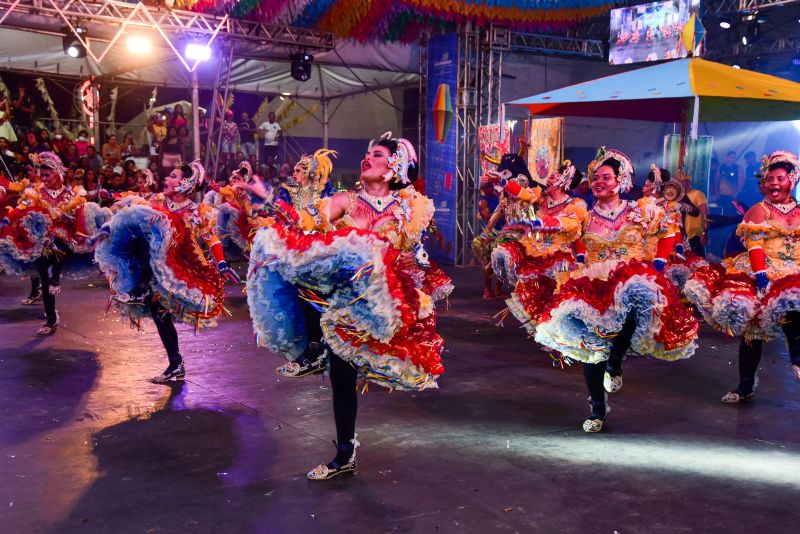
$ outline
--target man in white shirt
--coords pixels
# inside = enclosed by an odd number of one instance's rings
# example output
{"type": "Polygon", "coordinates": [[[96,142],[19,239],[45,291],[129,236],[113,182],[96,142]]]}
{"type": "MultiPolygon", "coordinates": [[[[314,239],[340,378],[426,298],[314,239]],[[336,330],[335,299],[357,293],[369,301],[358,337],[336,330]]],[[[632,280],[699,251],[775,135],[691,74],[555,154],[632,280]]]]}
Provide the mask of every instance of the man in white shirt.
{"type": "Polygon", "coordinates": [[[276,117],[274,112],[270,112],[268,116],[268,121],[264,122],[259,126],[259,130],[264,141],[264,161],[269,164],[274,164],[278,154],[278,147],[279,141],[282,136],[282,130],[280,124],[275,121],[276,117]]]}

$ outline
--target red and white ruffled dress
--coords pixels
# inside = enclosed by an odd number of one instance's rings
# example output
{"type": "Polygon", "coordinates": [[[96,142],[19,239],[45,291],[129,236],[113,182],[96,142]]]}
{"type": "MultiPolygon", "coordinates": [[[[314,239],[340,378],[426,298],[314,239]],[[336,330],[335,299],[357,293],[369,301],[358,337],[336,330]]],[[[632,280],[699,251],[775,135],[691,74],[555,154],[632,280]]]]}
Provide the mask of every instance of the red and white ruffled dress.
{"type": "Polygon", "coordinates": [[[187,201],[177,204],[157,197],[151,203],[144,200],[133,201],[117,210],[104,231],[109,235],[98,243],[95,253],[96,261],[108,279],[114,302],[123,314],[134,320],[151,313],[139,304],[126,304],[124,296],[140,290],[143,283],[149,285],[149,296],[157,301],[170,313],[179,320],[195,326],[212,325],[224,311],[224,282],[214,263],[208,258],[200,244],[204,244],[216,262],[224,260],[221,246],[213,230],[214,225],[213,210],[210,206],[187,201]]]}
{"type": "Polygon", "coordinates": [[[92,240],[111,216],[111,211],[95,203],[89,202],[75,190],[63,186],[56,190],[41,187],[29,188],[22,192],[17,206],[6,215],[3,226],[0,230],[0,268],[10,274],[34,274],[36,260],[44,254],[60,254],[63,265],[63,275],[73,278],[82,278],[97,271],[92,264],[92,240]]]}
{"type": "Polygon", "coordinates": [[[746,246],[747,251],[724,261],[722,265],[710,265],[702,267],[692,274],[684,289],[686,296],[699,310],[709,325],[731,336],[768,340],[783,336],[781,325],[787,313],[800,310],[800,209],[795,202],[778,207],[764,201],[760,204],[768,215],[764,223],[742,222],[737,229],[737,234],[746,246]],[[764,272],[769,280],[767,291],[758,292],[754,278],[757,272],[764,272]]]}
{"type": "Polygon", "coordinates": [[[356,366],[367,380],[392,389],[419,390],[435,387],[437,379],[444,371],[441,358],[443,341],[436,331],[436,316],[433,294],[444,298],[452,287],[448,277],[438,269],[408,268],[400,260],[401,254],[420,237],[430,220],[430,200],[408,189],[372,203],[363,195],[352,195],[350,211],[339,223],[340,228],[324,233],[307,233],[282,221],[258,230],[252,246],[247,286],[248,303],[259,343],[293,361],[302,351],[307,339],[298,299],[305,298],[320,309],[324,341],[336,355],[356,366]],[[373,221],[372,232],[352,226],[355,218],[373,221]]]}
{"type": "Polygon", "coordinates": [[[496,248],[491,258],[496,273],[505,272],[505,279],[515,281],[515,288],[510,297],[506,302],[510,311],[530,334],[534,333],[543,308],[551,301],[558,286],[568,279],[569,273],[578,267],[575,254],[575,244],[581,234],[582,225],[587,212],[585,203],[582,199],[568,197],[563,202],[555,204],[548,201],[541,209],[544,225],[557,227],[556,231],[532,231],[520,240],[496,248]]]}
{"type": "MultiPolygon", "coordinates": [[[[636,325],[631,341],[630,352],[666,360],[676,360],[691,357],[696,347],[698,323],[682,303],[674,285],[651,265],[642,261],[646,239],[668,234],[663,224],[664,213],[651,197],[637,201],[626,201],[615,216],[605,216],[593,208],[586,217],[581,242],[585,250],[585,266],[573,272],[542,312],[534,335],[537,342],[567,357],[587,363],[598,363],[608,359],[613,338],[622,328],[630,313],[634,314],[636,325]],[[609,229],[608,235],[586,231],[598,216],[597,226],[609,229]]],[[[658,257],[667,256],[672,246],[670,239],[661,239],[658,257]]]]}

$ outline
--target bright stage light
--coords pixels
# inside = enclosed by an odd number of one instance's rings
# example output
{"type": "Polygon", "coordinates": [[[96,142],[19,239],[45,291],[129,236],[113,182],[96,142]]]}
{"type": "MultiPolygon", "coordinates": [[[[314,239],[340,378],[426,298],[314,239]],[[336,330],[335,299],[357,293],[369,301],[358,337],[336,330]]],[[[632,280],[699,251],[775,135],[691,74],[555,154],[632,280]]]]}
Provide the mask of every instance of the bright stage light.
{"type": "Polygon", "coordinates": [[[291,93],[287,91],[281,93],[282,96],[291,96],[291,93]]]}
{"type": "Polygon", "coordinates": [[[192,60],[206,61],[210,59],[211,55],[211,49],[207,46],[194,43],[188,43],[185,49],[185,55],[187,59],[192,60]]]}
{"type": "Polygon", "coordinates": [[[72,58],[81,58],[86,56],[86,50],[85,48],[75,34],[81,35],[84,39],[86,36],[86,29],[79,27],[75,27],[74,33],[69,27],[61,28],[66,33],[62,38],[62,44],[64,52],[66,55],[72,58]]]}
{"type": "Polygon", "coordinates": [[[745,35],[744,34],[741,38],[742,45],[747,46],[748,42],[747,36],[745,35]]]}
{"type": "Polygon", "coordinates": [[[721,28],[726,29],[730,29],[731,25],[730,22],[726,21],[721,21],[719,25],[720,25],[721,28]]]}
{"type": "Polygon", "coordinates": [[[130,35],[127,39],[126,44],[129,51],[138,55],[148,54],[152,48],[152,43],[150,39],[143,35],[130,35]]]}

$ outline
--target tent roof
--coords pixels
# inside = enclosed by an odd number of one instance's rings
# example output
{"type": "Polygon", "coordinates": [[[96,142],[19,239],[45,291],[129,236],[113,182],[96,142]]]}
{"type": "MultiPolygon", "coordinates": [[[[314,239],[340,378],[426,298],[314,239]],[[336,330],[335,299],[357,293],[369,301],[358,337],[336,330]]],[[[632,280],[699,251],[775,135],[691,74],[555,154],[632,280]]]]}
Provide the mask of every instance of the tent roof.
{"type": "Polygon", "coordinates": [[[689,58],[655,65],[570,86],[510,102],[511,105],[526,106],[533,115],[575,116],[615,118],[672,122],[681,122],[685,113],[689,113],[695,97],[700,97],[700,120],[715,122],[742,121],[787,120],[800,119],[800,84],[788,80],[743,69],[738,69],[699,58],[689,58]]]}
{"type": "MultiPolygon", "coordinates": [[[[300,98],[334,98],[381,89],[418,84],[418,47],[398,44],[364,46],[348,41],[342,41],[333,51],[313,53],[314,59],[311,79],[301,83],[291,77],[287,51],[278,49],[237,48],[237,57],[232,68],[230,84],[232,90],[274,94],[285,92],[300,98]]],[[[91,75],[112,78],[115,82],[126,81],[133,83],[185,88],[191,86],[191,76],[157,34],[153,33],[153,41],[159,44],[143,59],[134,58],[122,42],[115,43],[100,65],[88,58],[74,59],[64,55],[61,36],[13,29],[2,26],[0,30],[0,49],[5,53],[0,66],[11,71],[84,77],[91,75]]],[[[200,88],[209,89],[215,85],[217,61],[213,60],[197,68],[200,88]]],[[[95,40],[91,49],[99,56],[109,43],[95,40]]]]}

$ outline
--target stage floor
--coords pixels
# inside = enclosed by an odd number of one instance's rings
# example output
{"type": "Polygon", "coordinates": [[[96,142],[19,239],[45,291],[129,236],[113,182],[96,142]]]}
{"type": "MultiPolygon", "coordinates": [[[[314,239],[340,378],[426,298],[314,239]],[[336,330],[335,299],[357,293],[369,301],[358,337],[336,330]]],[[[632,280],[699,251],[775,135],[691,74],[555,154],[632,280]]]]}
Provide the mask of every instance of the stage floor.
{"type": "Polygon", "coordinates": [[[199,335],[181,326],[181,342],[188,372],[185,386],[156,386],[146,381],[166,367],[165,356],[151,321],[139,333],[104,311],[108,293],[100,279],[93,284],[66,282],[58,305],[62,323],[55,337],[35,338],[41,308],[18,305],[29,289],[26,280],[0,278],[0,530],[4,532],[583,532],[787,532],[796,530],[800,514],[800,384],[794,382],[783,343],[767,345],[755,402],[741,406],[725,406],[718,399],[736,384],[736,343],[704,329],[695,357],[675,364],[636,358],[625,363],[625,389],[612,397],[606,433],[589,436],[579,429],[588,409],[580,366],[556,369],[547,354],[538,351],[511,317],[498,329],[491,318],[503,304],[480,299],[480,272],[457,269],[450,310],[439,313],[446,371],[438,391],[388,394],[375,386],[359,399],[359,474],[354,478],[320,483],[305,480],[307,470],[332,458],[334,433],[328,380],[317,377],[295,380],[280,379],[273,370],[283,360],[255,346],[244,297],[238,288],[229,288],[231,317],[199,335]]]}

